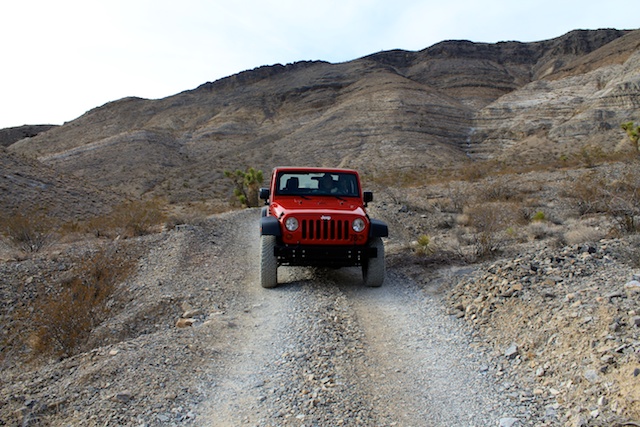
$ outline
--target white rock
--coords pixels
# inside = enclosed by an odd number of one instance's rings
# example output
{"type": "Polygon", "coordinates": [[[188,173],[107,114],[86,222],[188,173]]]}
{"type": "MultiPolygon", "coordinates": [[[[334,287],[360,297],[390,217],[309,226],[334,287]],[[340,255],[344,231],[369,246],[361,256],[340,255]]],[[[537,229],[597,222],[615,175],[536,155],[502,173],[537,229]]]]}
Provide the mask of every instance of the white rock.
{"type": "Polygon", "coordinates": [[[512,427],[517,426],[519,422],[518,418],[509,417],[507,418],[501,418],[499,421],[499,427],[512,427]]]}

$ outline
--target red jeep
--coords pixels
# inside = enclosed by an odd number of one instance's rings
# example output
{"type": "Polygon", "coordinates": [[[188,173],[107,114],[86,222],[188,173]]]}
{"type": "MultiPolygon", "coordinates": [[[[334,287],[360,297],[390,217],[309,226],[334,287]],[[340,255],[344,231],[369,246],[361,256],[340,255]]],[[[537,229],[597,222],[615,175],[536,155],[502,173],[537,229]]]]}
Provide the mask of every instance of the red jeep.
{"type": "Polygon", "coordinates": [[[388,227],[384,222],[369,218],[365,210],[366,204],[374,199],[372,193],[362,191],[358,174],[355,170],[299,167],[280,167],[273,170],[270,188],[260,188],[260,198],[265,200],[266,206],[262,210],[260,225],[261,241],[260,282],[262,287],[269,288],[277,286],[277,267],[281,265],[338,267],[361,266],[364,282],[367,286],[378,287],[383,284],[385,273],[384,248],[381,237],[388,237],[388,227]]]}

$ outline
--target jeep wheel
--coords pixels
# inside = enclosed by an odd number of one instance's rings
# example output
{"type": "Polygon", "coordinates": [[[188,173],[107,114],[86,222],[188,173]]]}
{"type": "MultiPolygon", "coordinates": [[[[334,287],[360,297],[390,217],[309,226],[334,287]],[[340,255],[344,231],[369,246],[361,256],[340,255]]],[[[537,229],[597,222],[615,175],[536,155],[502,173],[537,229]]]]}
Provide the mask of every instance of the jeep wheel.
{"type": "Polygon", "coordinates": [[[364,284],[369,287],[380,287],[384,281],[385,273],[385,269],[384,246],[381,238],[377,237],[372,239],[369,245],[377,249],[377,258],[370,258],[362,263],[362,271],[364,284]]]}
{"type": "Polygon", "coordinates": [[[260,276],[260,283],[263,288],[274,288],[277,284],[277,260],[274,254],[274,250],[276,242],[276,237],[269,235],[261,235],[260,276]]]}

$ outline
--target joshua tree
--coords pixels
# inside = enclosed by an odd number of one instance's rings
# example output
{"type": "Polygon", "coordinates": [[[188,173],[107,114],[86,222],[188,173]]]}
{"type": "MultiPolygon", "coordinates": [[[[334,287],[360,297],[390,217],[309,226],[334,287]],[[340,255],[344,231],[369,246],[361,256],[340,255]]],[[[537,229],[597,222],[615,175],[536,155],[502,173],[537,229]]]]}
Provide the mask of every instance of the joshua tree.
{"type": "Polygon", "coordinates": [[[633,122],[629,122],[621,124],[621,128],[626,131],[632,145],[638,152],[639,148],[638,145],[640,137],[640,126],[635,126],[633,122]]]}
{"type": "Polygon", "coordinates": [[[249,167],[245,173],[241,170],[231,171],[224,171],[224,175],[234,182],[234,194],[240,202],[248,207],[258,206],[258,193],[259,187],[263,181],[263,171],[249,167]]]}

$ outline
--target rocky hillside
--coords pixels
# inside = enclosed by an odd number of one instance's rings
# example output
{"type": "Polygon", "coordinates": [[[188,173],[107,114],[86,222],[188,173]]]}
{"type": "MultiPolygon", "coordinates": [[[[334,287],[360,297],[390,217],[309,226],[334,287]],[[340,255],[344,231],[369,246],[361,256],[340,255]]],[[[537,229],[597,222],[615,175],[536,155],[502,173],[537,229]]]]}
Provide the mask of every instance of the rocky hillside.
{"type": "Polygon", "coordinates": [[[375,54],[344,63],[308,62],[260,67],[159,100],[128,98],[105,104],[62,126],[10,145],[9,151],[32,156],[62,172],[70,173],[91,183],[118,189],[130,195],[161,195],[177,202],[228,197],[229,191],[221,170],[256,166],[266,171],[279,164],[349,166],[373,175],[382,170],[434,169],[462,164],[470,159],[546,161],[550,158],[569,157],[594,144],[607,152],[626,142],[619,123],[635,119],[640,98],[640,31],[601,30],[571,32],[552,40],[531,43],[507,42],[488,44],[449,40],[417,52],[396,50],[375,54]]]}
{"type": "Polygon", "coordinates": [[[35,214],[58,218],[65,221],[72,220],[78,221],[108,212],[112,207],[126,199],[125,195],[95,186],[88,182],[79,181],[70,174],[61,173],[53,168],[35,160],[15,153],[11,153],[0,147],[0,191],[2,195],[0,199],[0,222],[3,217],[13,215],[18,212],[25,214],[35,214]]]}
{"type": "Polygon", "coordinates": [[[55,125],[26,125],[24,126],[14,127],[10,128],[0,129],[0,146],[6,147],[22,139],[34,137],[38,134],[56,127],[55,125]]]}

